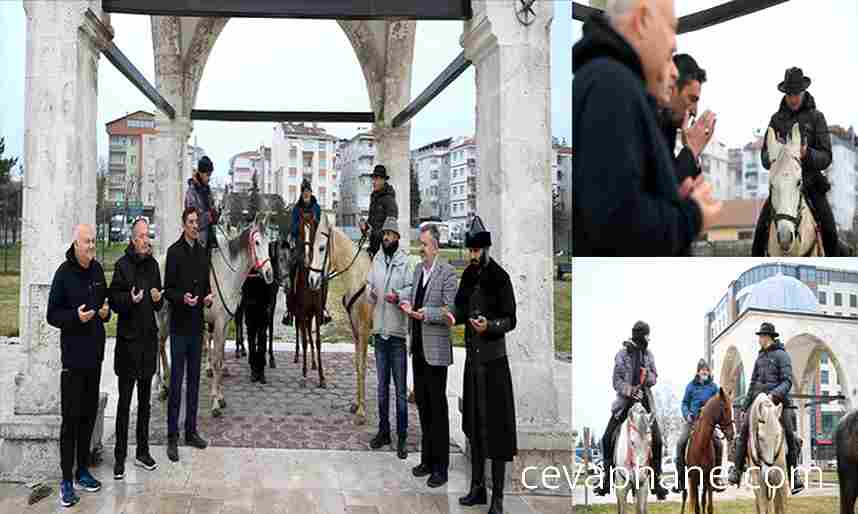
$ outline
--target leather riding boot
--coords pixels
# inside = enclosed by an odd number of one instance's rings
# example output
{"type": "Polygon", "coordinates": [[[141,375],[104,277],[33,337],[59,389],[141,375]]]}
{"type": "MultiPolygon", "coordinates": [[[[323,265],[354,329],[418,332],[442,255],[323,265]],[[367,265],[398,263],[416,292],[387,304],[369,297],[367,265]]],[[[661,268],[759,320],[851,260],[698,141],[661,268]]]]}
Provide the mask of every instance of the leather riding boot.
{"type": "MultiPolygon", "coordinates": [[[[717,440],[713,442],[715,454],[715,466],[720,466],[723,459],[723,444],[717,440]]],[[[721,491],[725,489],[726,485],[723,480],[722,473],[718,473],[713,479],[713,484],[716,491],[721,491]]]]}
{"type": "Polygon", "coordinates": [[[487,493],[485,485],[485,459],[476,452],[472,454],[471,462],[472,466],[472,476],[470,490],[467,495],[459,498],[459,504],[463,506],[483,505],[487,503],[487,493]]]}
{"type": "Polygon", "coordinates": [[[740,485],[742,475],[744,471],[744,467],[747,453],[747,437],[743,430],[737,435],[734,465],[731,469],[728,479],[729,484],[740,485]]]}
{"type": "Polygon", "coordinates": [[[613,465],[613,434],[620,421],[617,417],[612,415],[604,432],[601,443],[603,462],[602,479],[599,485],[594,488],[594,494],[601,496],[605,496],[610,493],[611,485],[611,473],[613,465]]]}
{"type": "Polygon", "coordinates": [[[503,514],[503,491],[505,480],[505,468],[506,462],[498,460],[492,460],[492,494],[491,503],[488,514],[503,514]]]}
{"type": "Polygon", "coordinates": [[[652,440],[653,438],[652,455],[653,480],[654,484],[653,491],[658,500],[664,500],[669,495],[669,491],[663,486],[661,478],[662,476],[662,460],[663,440],[661,434],[660,428],[657,421],[653,421],[653,429],[652,440]]]}
{"type": "Polygon", "coordinates": [[[754,237],[752,245],[752,256],[764,256],[767,254],[767,250],[769,227],[771,215],[771,207],[770,200],[767,198],[761,210],[754,233],[754,237]]]}

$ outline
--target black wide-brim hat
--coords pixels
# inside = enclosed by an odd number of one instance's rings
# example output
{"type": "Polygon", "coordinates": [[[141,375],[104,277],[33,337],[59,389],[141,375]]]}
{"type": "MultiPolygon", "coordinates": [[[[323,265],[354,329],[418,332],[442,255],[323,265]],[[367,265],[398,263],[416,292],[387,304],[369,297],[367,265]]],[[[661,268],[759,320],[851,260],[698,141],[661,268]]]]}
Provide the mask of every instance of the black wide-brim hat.
{"type": "Polygon", "coordinates": [[[375,166],[371,175],[373,177],[380,177],[385,179],[389,179],[390,178],[388,174],[387,173],[385,166],[379,164],[375,166]]]}
{"type": "Polygon", "coordinates": [[[811,83],[811,79],[805,76],[800,68],[792,67],[785,71],[784,81],[778,84],[778,90],[783,93],[791,95],[796,95],[808,89],[811,83]]]}
{"type": "Polygon", "coordinates": [[[779,335],[776,331],[774,325],[771,323],[766,322],[762,323],[760,328],[756,335],[767,335],[773,338],[779,337],[779,335]]]}

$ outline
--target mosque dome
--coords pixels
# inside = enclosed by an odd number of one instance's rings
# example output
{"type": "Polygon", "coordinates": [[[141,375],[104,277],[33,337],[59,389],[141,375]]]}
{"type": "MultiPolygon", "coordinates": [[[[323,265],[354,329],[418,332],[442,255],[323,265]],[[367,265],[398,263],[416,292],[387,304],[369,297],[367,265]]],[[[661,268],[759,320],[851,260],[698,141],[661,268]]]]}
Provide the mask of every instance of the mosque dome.
{"type": "Polygon", "coordinates": [[[818,300],[816,294],[804,283],[793,277],[778,274],[763,280],[753,285],[743,304],[743,310],[753,308],[771,310],[812,313],[818,313],[818,300]]]}

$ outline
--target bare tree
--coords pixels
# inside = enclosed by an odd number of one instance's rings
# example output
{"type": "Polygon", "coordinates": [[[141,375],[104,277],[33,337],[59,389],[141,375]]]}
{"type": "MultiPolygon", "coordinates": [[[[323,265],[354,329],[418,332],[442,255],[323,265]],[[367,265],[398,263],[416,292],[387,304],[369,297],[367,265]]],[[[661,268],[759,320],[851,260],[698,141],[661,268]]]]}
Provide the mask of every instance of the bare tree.
{"type": "Polygon", "coordinates": [[[681,390],[681,388],[669,382],[661,382],[656,386],[652,390],[656,405],[656,416],[661,430],[666,452],[672,452],[681,430],[683,421],[681,411],[681,399],[677,391],[681,390]]]}

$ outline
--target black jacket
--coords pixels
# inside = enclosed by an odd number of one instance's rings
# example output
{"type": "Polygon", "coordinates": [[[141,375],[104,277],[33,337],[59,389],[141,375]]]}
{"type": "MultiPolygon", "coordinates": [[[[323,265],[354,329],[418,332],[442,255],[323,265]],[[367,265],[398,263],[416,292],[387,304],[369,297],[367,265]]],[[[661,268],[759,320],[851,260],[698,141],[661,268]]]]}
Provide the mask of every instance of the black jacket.
{"type": "Polygon", "coordinates": [[[100,263],[94,259],[85,270],[78,262],[72,245],[66,253],[66,259],[55,272],[50,291],[47,312],[47,323],[61,330],[61,357],[63,369],[89,369],[100,368],[104,357],[105,335],[104,324],[110,321],[110,313],[107,320],[102,320],[97,311],[101,308],[108,294],[108,289],[103,269],[100,263]],[[96,310],[94,317],[86,323],[81,322],[78,313],[79,305],[86,305],[85,310],[96,310]]]}
{"type": "MultiPolygon", "coordinates": [[[[802,161],[802,177],[805,187],[812,188],[824,193],[831,189],[830,182],[821,172],[825,170],[832,164],[832,149],[830,135],[827,123],[823,114],[816,109],[815,99],[809,92],[805,92],[805,96],[800,109],[796,112],[792,111],[786,103],[786,98],[782,99],[779,109],[771,118],[769,126],[773,128],[778,138],[786,140],[791,131],[794,124],[798,122],[801,132],[802,140],[807,146],[807,156],[802,161]]],[[[761,155],[762,165],[769,170],[771,165],[766,138],[763,138],[763,145],[761,155]]]]}
{"type": "Polygon", "coordinates": [[[576,256],[641,255],[665,256],[688,255],[691,244],[700,232],[702,219],[699,207],[690,199],[680,200],[672,156],[658,124],[655,99],[646,91],[640,59],[630,45],[611,28],[603,16],[594,16],[584,27],[584,38],[573,47],[573,126],[577,127],[572,137],[576,154],[573,160],[573,251],[576,256]]]}
{"type": "Polygon", "coordinates": [[[149,377],[156,371],[158,344],[158,331],[155,313],[162,308],[164,300],[154,303],[151,297],[151,288],[161,290],[161,277],[157,261],[151,256],[141,256],[136,253],[133,246],[129,245],[125,254],[116,263],[110,287],[110,305],[118,313],[117,338],[114,359],[114,371],[118,376],[128,374],[132,376],[149,377]],[[138,291],[143,291],[143,299],[135,305],[131,297],[132,288],[138,291]]]}
{"type": "Polygon", "coordinates": [[[171,305],[170,326],[170,333],[182,336],[197,335],[202,335],[203,309],[204,305],[203,300],[211,291],[209,276],[209,264],[205,248],[198,243],[191,247],[182,235],[177,241],[170,246],[167,252],[164,281],[165,296],[171,305]],[[198,297],[198,302],[195,307],[189,307],[184,302],[184,296],[186,292],[198,297]]]}
{"type": "Polygon", "coordinates": [[[368,219],[367,223],[370,225],[372,232],[380,237],[382,227],[386,218],[391,217],[398,218],[398,207],[396,202],[394,189],[391,184],[386,184],[381,191],[374,191],[371,193],[368,219]]]}
{"type": "Polygon", "coordinates": [[[791,359],[781,342],[777,341],[765,349],[760,350],[753,369],[749,391],[745,403],[745,410],[749,409],[755,396],[762,392],[771,394],[776,400],[789,405],[789,393],[792,387],[792,373],[791,359]]]}
{"type": "Polygon", "coordinates": [[[488,263],[482,271],[475,265],[471,265],[463,272],[455,300],[455,310],[454,315],[457,324],[465,324],[466,359],[476,362],[484,362],[506,356],[505,334],[515,329],[517,323],[514,291],[508,273],[490,258],[488,263]],[[487,330],[481,336],[475,332],[467,320],[478,315],[484,316],[488,322],[487,330]]]}
{"type": "MultiPolygon", "coordinates": [[[[673,157],[674,165],[678,184],[680,184],[687,178],[696,178],[702,171],[699,167],[692,151],[684,145],[680,152],[673,157]]],[[[679,128],[675,127],[672,118],[672,111],[668,108],[660,110],[659,117],[659,121],[662,132],[665,137],[665,142],[672,156],[675,147],[679,128]]]]}

